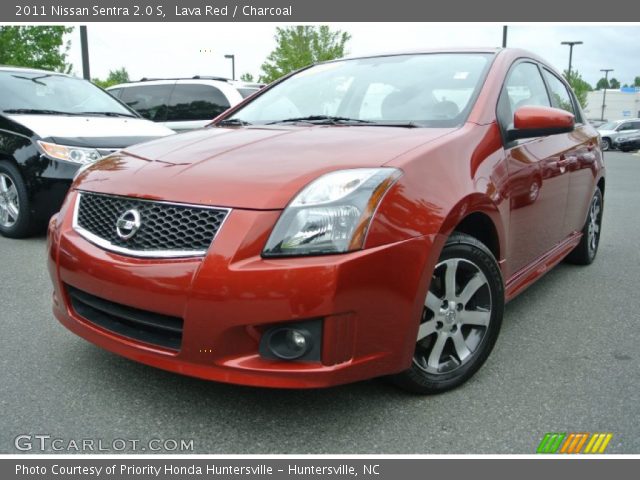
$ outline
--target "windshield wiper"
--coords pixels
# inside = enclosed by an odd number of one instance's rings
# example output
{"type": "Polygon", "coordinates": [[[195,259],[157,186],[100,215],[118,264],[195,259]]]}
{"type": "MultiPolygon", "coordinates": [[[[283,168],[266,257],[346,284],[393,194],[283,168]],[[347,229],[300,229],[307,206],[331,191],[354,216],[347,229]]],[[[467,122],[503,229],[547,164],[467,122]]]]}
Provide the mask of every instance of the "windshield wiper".
{"type": "Polygon", "coordinates": [[[237,118],[227,118],[229,119],[224,119],[220,121],[215,125],[217,126],[246,126],[251,125],[251,123],[237,118]]]}
{"type": "Polygon", "coordinates": [[[374,124],[375,122],[367,120],[337,116],[321,115],[309,115],[311,116],[297,117],[268,122],[267,125],[286,123],[294,123],[301,122],[314,124],[318,125],[327,124],[374,124]]]}
{"type": "Polygon", "coordinates": [[[55,110],[45,109],[34,109],[22,108],[20,109],[9,109],[3,110],[4,113],[15,114],[32,114],[53,115],[77,115],[76,113],[59,111],[55,110]]]}
{"type": "Polygon", "coordinates": [[[93,112],[84,112],[76,113],[76,115],[96,115],[114,117],[124,117],[137,118],[135,115],[131,114],[117,112],[103,111],[97,111],[93,112]]]}
{"type": "Polygon", "coordinates": [[[376,122],[378,121],[370,123],[371,126],[393,127],[404,128],[419,128],[419,125],[418,125],[413,122],[376,122]]]}

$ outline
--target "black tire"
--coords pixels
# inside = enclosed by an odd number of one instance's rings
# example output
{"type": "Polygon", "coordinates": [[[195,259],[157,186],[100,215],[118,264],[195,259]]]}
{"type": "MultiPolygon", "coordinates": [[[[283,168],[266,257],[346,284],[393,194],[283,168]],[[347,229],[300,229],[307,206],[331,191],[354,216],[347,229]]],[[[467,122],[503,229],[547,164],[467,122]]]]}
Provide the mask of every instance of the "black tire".
{"type": "Polygon", "coordinates": [[[612,149],[612,147],[611,140],[608,138],[603,138],[601,142],[601,147],[602,151],[608,151],[612,149]]]}
{"type": "Polygon", "coordinates": [[[454,233],[446,243],[436,267],[425,303],[416,349],[411,368],[390,378],[396,385],[410,392],[421,394],[433,394],[445,392],[461,385],[474,375],[487,359],[494,346],[500,331],[504,309],[504,288],[502,276],[495,258],[486,246],[469,235],[454,233]],[[453,264],[455,294],[451,297],[444,286],[447,281],[447,271],[453,264]],[[468,353],[465,359],[458,353],[458,329],[468,353]],[[475,291],[468,298],[465,305],[456,302],[464,300],[466,289],[475,291]],[[432,357],[436,358],[437,370],[430,373],[432,357]],[[472,324],[465,324],[464,316],[475,315],[472,324]],[[439,301],[441,306],[437,315],[429,306],[438,305],[439,301]],[[479,319],[481,314],[486,326],[473,325],[479,319]],[[435,328],[433,332],[420,339],[421,331],[427,332],[435,328]],[[472,349],[466,341],[477,341],[472,349]],[[441,343],[438,354],[434,350],[441,343]],[[457,313],[452,313],[452,302],[457,313]],[[426,327],[435,321],[435,327],[426,327]],[[481,279],[470,287],[477,278],[481,279]],[[490,306],[487,312],[487,298],[490,306]],[[470,306],[475,309],[466,309],[470,306]]]}
{"type": "Polygon", "coordinates": [[[597,188],[591,200],[585,224],[582,230],[582,237],[579,243],[566,258],[568,263],[580,265],[590,265],[596,257],[600,241],[600,236],[602,228],[603,204],[603,195],[599,188],[597,188]],[[594,213],[594,203],[598,210],[595,216],[595,224],[592,216],[594,213]]]}
{"type": "Polygon", "coordinates": [[[18,169],[11,163],[7,161],[0,161],[0,176],[6,176],[14,187],[17,194],[18,206],[18,218],[10,225],[5,225],[0,220],[0,234],[9,238],[24,238],[30,235],[33,231],[34,227],[31,214],[27,189],[18,169]]]}
{"type": "Polygon", "coordinates": [[[633,150],[629,148],[621,148],[620,150],[625,153],[631,152],[633,150]]]}

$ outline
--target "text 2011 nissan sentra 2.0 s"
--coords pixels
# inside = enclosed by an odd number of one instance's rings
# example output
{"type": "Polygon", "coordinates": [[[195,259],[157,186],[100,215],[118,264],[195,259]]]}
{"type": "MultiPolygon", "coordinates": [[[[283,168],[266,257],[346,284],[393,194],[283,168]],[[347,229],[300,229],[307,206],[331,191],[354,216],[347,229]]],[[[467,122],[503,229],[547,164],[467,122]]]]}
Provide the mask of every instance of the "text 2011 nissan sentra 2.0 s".
{"type": "Polygon", "coordinates": [[[269,387],[324,387],[388,374],[407,390],[426,393],[440,392],[461,384],[477,371],[492,350],[500,329],[505,303],[565,257],[578,264],[592,263],[599,243],[605,181],[598,134],[585,120],[575,96],[562,77],[539,58],[522,50],[429,51],[332,61],[304,69],[272,85],[215,120],[211,127],[125,149],[80,172],[59,214],[51,220],[49,264],[54,286],[54,314],[69,330],[106,349],[145,364],[206,379],[269,387]]]}

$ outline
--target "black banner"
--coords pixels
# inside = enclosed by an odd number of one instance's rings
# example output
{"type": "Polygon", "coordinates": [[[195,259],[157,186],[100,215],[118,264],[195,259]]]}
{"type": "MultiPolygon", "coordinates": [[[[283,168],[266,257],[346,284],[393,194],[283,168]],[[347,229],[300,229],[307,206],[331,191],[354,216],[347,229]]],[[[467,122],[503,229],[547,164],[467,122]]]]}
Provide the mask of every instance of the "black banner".
{"type": "Polygon", "coordinates": [[[287,23],[306,22],[423,21],[526,22],[627,22],[640,19],[640,2],[627,2],[619,8],[606,7],[595,1],[568,1],[538,0],[534,2],[507,0],[493,0],[457,2],[446,2],[403,0],[386,1],[380,0],[356,1],[332,0],[313,1],[303,0],[95,0],[11,0],[0,3],[0,22],[48,23],[55,22],[83,23],[90,22],[283,22],[287,23]]]}

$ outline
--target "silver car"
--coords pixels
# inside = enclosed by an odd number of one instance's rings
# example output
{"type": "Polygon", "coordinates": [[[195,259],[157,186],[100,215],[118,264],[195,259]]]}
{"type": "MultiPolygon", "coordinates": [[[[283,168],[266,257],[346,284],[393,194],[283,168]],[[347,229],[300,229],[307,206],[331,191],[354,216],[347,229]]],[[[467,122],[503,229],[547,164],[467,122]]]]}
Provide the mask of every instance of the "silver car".
{"type": "Polygon", "coordinates": [[[135,110],[143,117],[163,125],[177,132],[204,127],[225,110],[240,103],[243,99],[259,90],[264,84],[251,83],[226,79],[221,77],[196,76],[189,78],[157,79],[144,79],[140,81],[112,86],[107,89],[109,93],[135,110]]]}
{"type": "Polygon", "coordinates": [[[640,121],[639,117],[634,119],[627,119],[608,122],[598,127],[598,130],[602,139],[602,150],[605,151],[614,148],[615,142],[619,137],[640,132],[640,121]]]}

